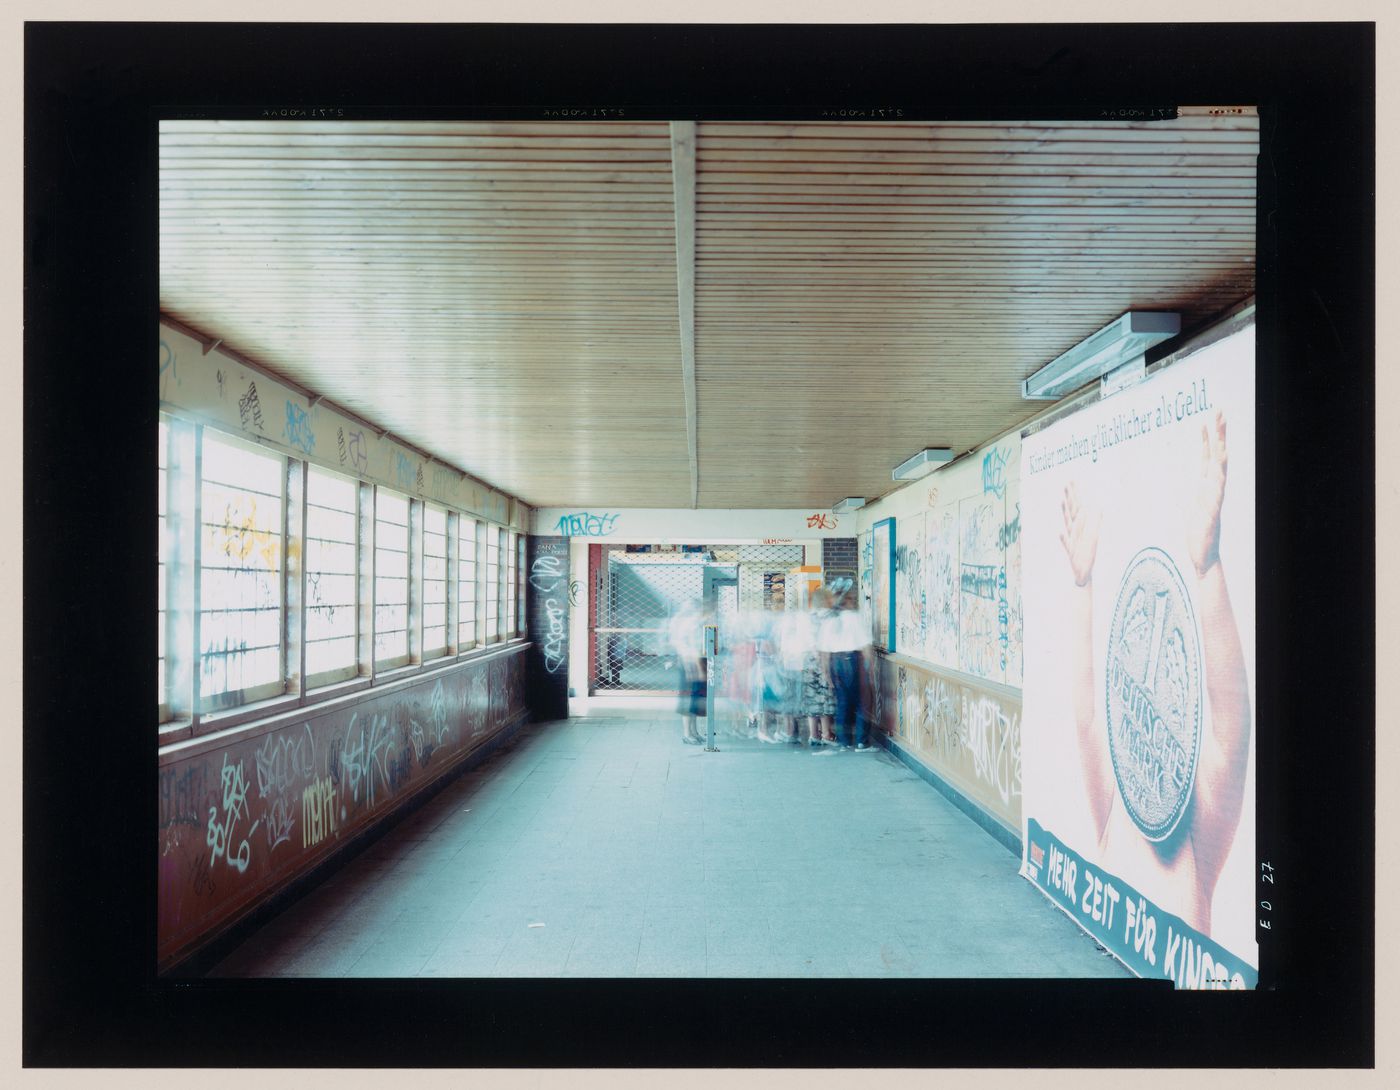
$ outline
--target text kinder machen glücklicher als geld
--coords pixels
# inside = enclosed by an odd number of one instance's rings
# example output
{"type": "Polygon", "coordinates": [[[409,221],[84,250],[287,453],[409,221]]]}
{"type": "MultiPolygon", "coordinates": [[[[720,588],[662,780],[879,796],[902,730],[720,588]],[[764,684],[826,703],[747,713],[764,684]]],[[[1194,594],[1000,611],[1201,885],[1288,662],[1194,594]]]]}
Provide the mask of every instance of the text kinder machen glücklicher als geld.
{"type": "Polygon", "coordinates": [[[1205,378],[1199,378],[1172,394],[1162,393],[1141,408],[1126,406],[1107,421],[1095,424],[1086,437],[1072,433],[1058,446],[1042,453],[1032,453],[1029,458],[1029,471],[1032,475],[1088,456],[1095,463],[1100,452],[1206,411],[1212,407],[1208,397],[1205,378]]]}

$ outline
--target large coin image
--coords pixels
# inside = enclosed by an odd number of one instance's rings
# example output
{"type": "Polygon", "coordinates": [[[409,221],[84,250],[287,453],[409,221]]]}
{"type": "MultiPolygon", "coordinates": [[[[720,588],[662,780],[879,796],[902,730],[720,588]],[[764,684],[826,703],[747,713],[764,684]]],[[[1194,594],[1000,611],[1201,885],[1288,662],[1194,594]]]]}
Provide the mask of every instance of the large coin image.
{"type": "Polygon", "coordinates": [[[1106,669],[1107,719],[1110,754],[1120,793],[1132,820],[1149,840],[1160,843],[1174,832],[1189,802],[1197,771],[1202,717],[1200,646],[1190,599],[1178,568],[1163,550],[1149,546],[1138,553],[1127,567],[1120,586],[1110,627],[1106,669]]]}

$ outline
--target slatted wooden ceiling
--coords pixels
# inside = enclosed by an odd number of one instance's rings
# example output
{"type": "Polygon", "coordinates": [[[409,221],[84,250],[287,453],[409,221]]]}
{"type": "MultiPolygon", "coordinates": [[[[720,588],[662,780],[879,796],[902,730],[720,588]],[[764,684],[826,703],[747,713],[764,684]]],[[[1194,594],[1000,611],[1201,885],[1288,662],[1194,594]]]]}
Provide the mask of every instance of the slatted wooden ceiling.
{"type": "MultiPolygon", "coordinates": [[[[826,507],[842,496],[889,492],[889,468],[927,444],[967,449],[1030,415],[1017,385],[1031,370],[1129,308],[1179,309],[1188,328],[1252,292],[1257,119],[1191,116],[1168,123],[962,123],[854,125],[700,123],[696,158],[695,367],[700,507],[826,507]]],[[[162,309],[534,505],[689,506],[690,487],[679,346],[674,193],[667,125],[618,125],[183,122],[162,128],[162,309]]]]}
{"type": "Polygon", "coordinates": [[[677,332],[676,267],[669,126],[664,123],[634,125],[179,122],[161,126],[161,304],[163,311],[332,399],[429,452],[529,502],[585,502],[615,494],[638,506],[670,506],[689,493],[689,468],[677,332]]]}

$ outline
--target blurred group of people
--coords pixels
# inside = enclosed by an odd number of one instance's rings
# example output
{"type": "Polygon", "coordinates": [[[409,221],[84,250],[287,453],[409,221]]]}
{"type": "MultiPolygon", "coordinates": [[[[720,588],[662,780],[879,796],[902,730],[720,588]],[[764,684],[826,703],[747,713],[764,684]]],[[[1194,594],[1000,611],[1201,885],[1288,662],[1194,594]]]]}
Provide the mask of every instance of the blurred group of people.
{"type": "Polygon", "coordinates": [[[817,755],[834,754],[844,749],[864,752],[872,749],[862,687],[873,654],[871,630],[849,591],[837,596],[824,587],[813,592],[808,608],[785,609],[782,591],[775,591],[765,609],[741,611],[730,623],[714,663],[706,661],[703,632],[709,620],[698,601],[683,606],[670,621],[669,635],[678,663],[679,708],[686,744],[702,742],[697,722],[705,713],[706,674],[716,682],[715,701],[734,713],[730,729],[769,744],[805,744],[817,755]]]}

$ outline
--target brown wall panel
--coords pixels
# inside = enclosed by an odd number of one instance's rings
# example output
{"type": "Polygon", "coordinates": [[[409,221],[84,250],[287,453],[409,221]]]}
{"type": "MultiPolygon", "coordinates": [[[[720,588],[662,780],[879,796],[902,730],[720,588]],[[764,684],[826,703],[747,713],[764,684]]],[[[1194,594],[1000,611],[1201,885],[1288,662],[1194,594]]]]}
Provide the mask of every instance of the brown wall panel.
{"type": "Polygon", "coordinates": [[[1005,687],[980,684],[970,677],[881,655],[878,713],[881,729],[963,795],[1020,836],[1022,814],[1021,765],[1021,700],[1018,692],[1005,687]]]}
{"type": "Polygon", "coordinates": [[[411,685],[306,709],[306,716],[268,730],[239,731],[225,746],[189,745],[192,755],[163,761],[159,770],[158,889],[158,961],[164,969],[187,956],[278,890],[329,857],[463,761],[479,745],[525,715],[525,648],[464,663],[411,685]]]}

